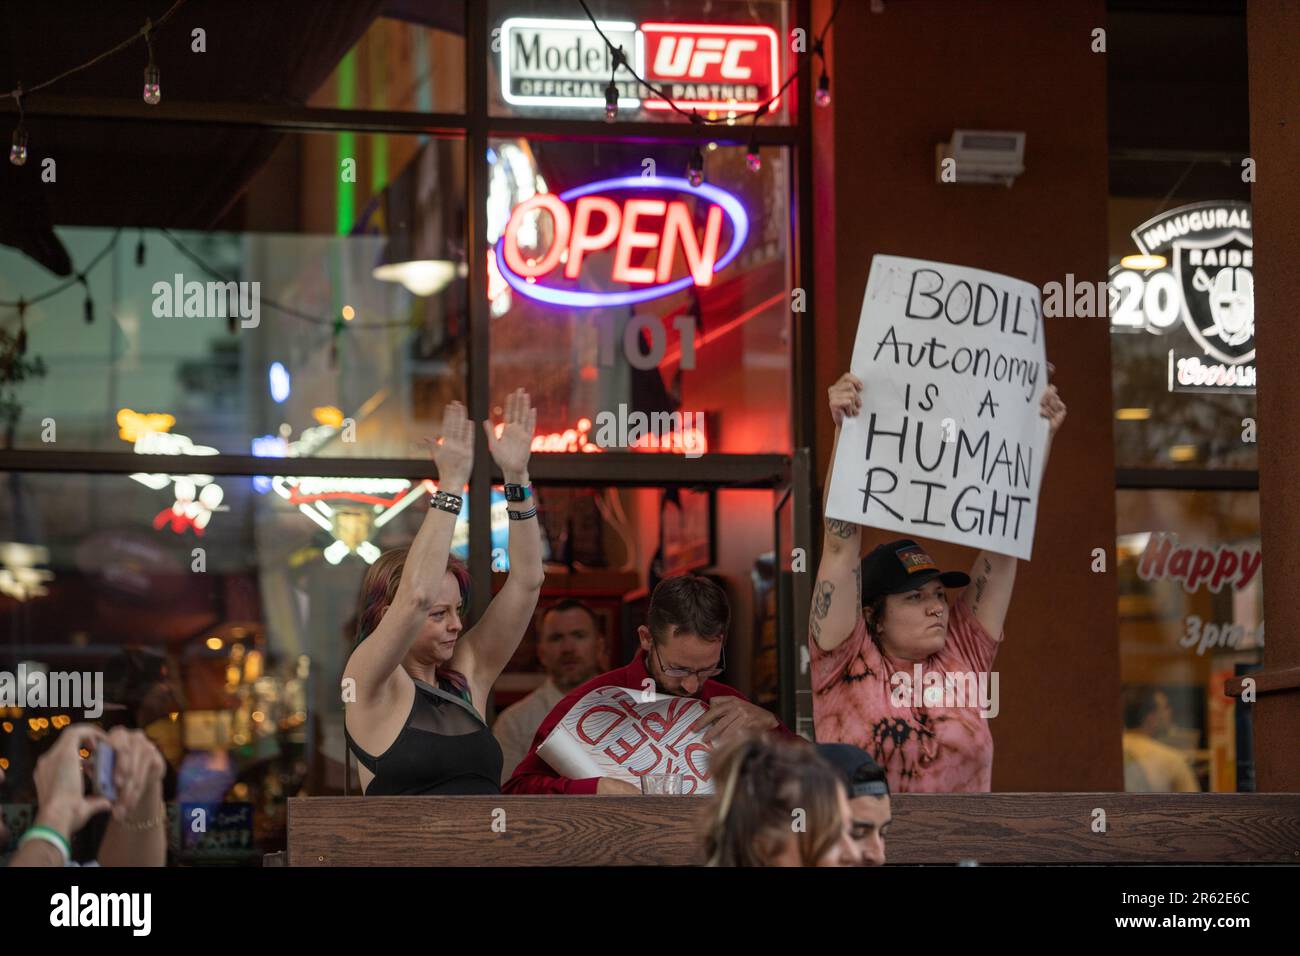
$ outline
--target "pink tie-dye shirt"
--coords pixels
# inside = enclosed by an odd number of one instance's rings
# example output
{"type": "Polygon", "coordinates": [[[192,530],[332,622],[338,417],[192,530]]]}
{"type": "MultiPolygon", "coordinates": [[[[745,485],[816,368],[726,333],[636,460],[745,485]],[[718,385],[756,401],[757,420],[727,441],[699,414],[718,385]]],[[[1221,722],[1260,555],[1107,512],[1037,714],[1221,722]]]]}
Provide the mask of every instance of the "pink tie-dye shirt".
{"type": "MultiPolygon", "coordinates": [[[[892,792],[989,792],[994,741],[976,695],[938,697],[939,706],[927,706],[924,686],[937,678],[924,679],[926,673],[966,677],[963,690],[973,687],[968,675],[989,675],[1000,643],[991,637],[962,601],[956,601],[950,609],[947,638],[942,649],[920,664],[923,677],[920,707],[911,692],[897,705],[907,686],[901,679],[891,684],[891,676],[902,671],[913,681],[916,663],[885,656],[868,634],[861,615],[852,636],[830,652],[822,650],[810,634],[815,734],[817,742],[840,742],[855,745],[870,753],[885,770],[892,792]]],[[[998,686],[986,676],[986,686],[992,693],[998,686]]]]}

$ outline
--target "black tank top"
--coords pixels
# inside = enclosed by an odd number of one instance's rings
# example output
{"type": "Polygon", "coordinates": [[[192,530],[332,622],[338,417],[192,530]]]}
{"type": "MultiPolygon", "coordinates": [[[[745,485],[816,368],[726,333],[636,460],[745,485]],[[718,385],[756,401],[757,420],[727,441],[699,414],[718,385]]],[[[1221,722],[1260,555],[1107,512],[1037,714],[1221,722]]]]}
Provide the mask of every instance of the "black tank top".
{"type": "Polygon", "coordinates": [[[450,682],[440,678],[436,688],[420,680],[414,680],[415,691],[410,712],[398,737],[384,753],[375,758],[360,748],[344,727],[348,746],[360,763],[374,774],[365,795],[429,795],[499,794],[503,755],[499,744],[471,703],[458,693],[450,682]]]}

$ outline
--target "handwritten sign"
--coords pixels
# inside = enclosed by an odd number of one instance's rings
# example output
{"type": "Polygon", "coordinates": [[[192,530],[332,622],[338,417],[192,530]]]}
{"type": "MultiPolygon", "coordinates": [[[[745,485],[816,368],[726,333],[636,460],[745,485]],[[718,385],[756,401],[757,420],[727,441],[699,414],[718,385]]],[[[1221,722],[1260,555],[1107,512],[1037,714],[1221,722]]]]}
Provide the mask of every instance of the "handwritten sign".
{"type": "Polygon", "coordinates": [[[1047,383],[1044,337],[1039,291],[1031,284],[991,272],[935,262],[880,255],[873,257],[850,368],[864,384],[862,413],[843,419],[826,516],[900,533],[958,543],[1029,559],[1049,424],[1039,413],[1039,400],[1047,383]]]}
{"type": "Polygon", "coordinates": [[[682,773],[682,794],[713,792],[708,766],[709,745],[703,743],[704,729],[693,732],[689,728],[708,710],[708,704],[696,699],[648,693],[636,689],[607,686],[591,691],[573,706],[538,749],[537,754],[559,773],[571,779],[611,776],[638,785],[641,777],[651,773],[682,773]]]}

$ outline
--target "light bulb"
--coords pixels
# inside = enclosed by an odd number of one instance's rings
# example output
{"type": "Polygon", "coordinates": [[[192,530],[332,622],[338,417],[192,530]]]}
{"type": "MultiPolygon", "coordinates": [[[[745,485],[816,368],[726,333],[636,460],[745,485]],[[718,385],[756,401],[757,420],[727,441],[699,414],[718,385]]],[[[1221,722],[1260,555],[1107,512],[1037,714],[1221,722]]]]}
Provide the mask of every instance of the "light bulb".
{"type": "Polygon", "coordinates": [[[687,177],[688,181],[692,187],[697,187],[702,184],[704,177],[704,163],[702,154],[698,146],[693,148],[687,167],[687,177]]]}
{"type": "Polygon", "coordinates": [[[20,166],[24,165],[28,156],[28,135],[24,127],[20,125],[15,131],[13,135],[11,150],[9,155],[10,161],[13,165],[20,166]]]}
{"type": "Polygon", "coordinates": [[[144,70],[143,100],[147,105],[157,105],[161,100],[160,81],[160,72],[157,66],[151,62],[144,70]]]}
{"type": "Polygon", "coordinates": [[[746,163],[749,170],[756,173],[760,171],[761,167],[761,157],[756,146],[751,146],[746,156],[746,163]]]}
{"type": "Polygon", "coordinates": [[[815,104],[820,107],[825,107],[829,105],[831,100],[830,91],[830,83],[828,74],[824,70],[819,78],[815,95],[815,104]]]}
{"type": "Polygon", "coordinates": [[[617,119],[618,101],[618,91],[616,86],[612,80],[606,88],[605,95],[605,120],[608,122],[613,122],[617,119]]]}

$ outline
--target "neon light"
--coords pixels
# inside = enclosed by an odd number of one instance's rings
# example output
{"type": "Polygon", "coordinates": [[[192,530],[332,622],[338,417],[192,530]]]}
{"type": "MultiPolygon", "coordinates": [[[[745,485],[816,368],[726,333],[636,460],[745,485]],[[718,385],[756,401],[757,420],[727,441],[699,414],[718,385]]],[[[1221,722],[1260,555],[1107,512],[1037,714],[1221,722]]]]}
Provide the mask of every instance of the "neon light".
{"type": "Polygon", "coordinates": [[[513,290],[538,301],[573,308],[607,307],[643,302],[678,292],[694,284],[704,285],[735,259],[748,236],[749,222],[742,204],[735,196],[709,183],[694,188],[684,178],[628,176],[588,184],[561,193],[557,202],[552,194],[538,194],[515,207],[504,234],[496,245],[496,267],[513,290]],[[585,255],[614,241],[607,224],[595,237],[591,233],[592,211],[604,212],[608,221],[610,205],[588,203],[576,230],[577,211],[571,219],[566,203],[613,190],[666,190],[699,195],[714,204],[707,217],[703,244],[695,240],[689,209],[681,200],[629,200],[624,203],[613,273],[616,280],[630,283],[655,282],[651,287],[620,292],[594,292],[545,286],[536,280],[554,269],[567,250],[570,264],[585,255]],[[536,208],[545,208],[555,219],[555,240],[542,260],[525,261],[517,246],[517,234],[526,214],[536,208]],[[629,258],[632,248],[652,248],[648,233],[637,231],[637,217],[663,214],[666,220],[656,243],[659,249],[659,270],[630,266],[629,258]],[[663,281],[671,270],[672,253],[680,242],[691,274],[669,282],[663,281]],[[709,262],[720,241],[721,219],[724,212],[732,224],[731,242],[725,253],[715,261],[709,262]]]}
{"type": "Polygon", "coordinates": [[[671,432],[665,441],[655,434],[649,434],[629,446],[632,450],[646,452],[684,454],[688,452],[697,457],[708,452],[707,438],[704,430],[695,428],[684,428],[683,430],[671,432]]]}
{"type": "Polygon", "coordinates": [[[406,479],[327,478],[276,476],[270,479],[272,489],[335,539],[322,553],[330,564],[338,564],[348,553],[355,553],[367,563],[371,563],[382,553],[370,540],[376,532],[428,490],[431,483],[427,480],[412,482],[406,479]]]}
{"type": "Polygon", "coordinates": [[[282,362],[277,361],[272,363],[269,369],[269,383],[271,396],[276,403],[283,403],[290,396],[290,376],[282,362]]]}
{"type": "MultiPolygon", "coordinates": [[[[758,87],[758,95],[753,101],[721,100],[674,95],[673,100],[680,106],[713,111],[754,112],[774,92],[779,70],[779,41],[775,30],[769,26],[746,25],[716,25],[673,23],[644,23],[641,30],[649,42],[651,67],[644,75],[652,83],[707,87],[726,84],[748,84],[758,87]],[[756,60],[767,65],[767,78],[753,76],[756,60]],[[760,48],[763,44],[757,37],[766,41],[766,57],[760,48]],[[750,65],[741,64],[742,56],[750,65]]],[[[672,108],[666,101],[653,97],[643,104],[647,110],[665,111],[672,108]]],[[[780,107],[779,96],[771,103],[771,111],[780,107]]]]}
{"type": "MultiPolygon", "coordinates": [[[[173,475],[157,473],[131,473],[129,477],[153,490],[174,486],[175,501],[171,507],[158,513],[152,522],[156,530],[168,525],[178,534],[190,529],[201,537],[214,511],[227,510],[221,503],[225,494],[210,474],[173,475]]],[[[133,442],[133,449],[136,454],[206,456],[220,454],[216,448],[194,444],[188,436],[166,432],[175,422],[174,416],[162,414],[143,415],[124,408],[118,411],[119,436],[133,442]]]]}
{"type": "Polygon", "coordinates": [[[613,244],[620,229],[621,214],[617,203],[607,197],[586,196],[579,199],[575,207],[574,222],[565,270],[565,278],[574,279],[578,277],[584,255],[590,251],[599,251],[613,244]],[[590,229],[592,212],[599,212],[605,216],[605,225],[599,234],[591,234],[590,229]]]}
{"type": "Polygon", "coordinates": [[[122,408],[117,412],[116,421],[119,426],[119,437],[127,441],[135,442],[141,435],[152,432],[167,432],[175,424],[176,418],[170,414],[148,413],[138,413],[128,408],[122,408]]]}
{"type": "Polygon", "coordinates": [[[320,424],[329,426],[337,429],[342,427],[344,416],[341,410],[334,406],[320,406],[312,409],[313,418],[320,424]]]}
{"type": "MultiPolygon", "coordinates": [[[[542,106],[563,108],[605,106],[604,90],[612,74],[605,45],[590,20],[516,17],[503,20],[500,29],[500,59],[501,95],[504,101],[514,106],[542,106]],[[521,76],[514,66],[512,56],[515,33],[527,30],[534,31],[534,46],[539,63],[529,68],[537,76],[521,76]],[[542,43],[546,33],[575,34],[572,47],[561,54],[552,42],[542,43]],[[592,95],[573,95],[545,92],[551,88],[562,89],[585,84],[590,86],[592,95]],[[544,63],[549,52],[556,52],[561,69],[557,70],[544,63]],[[537,86],[539,92],[516,92],[514,86],[517,81],[522,86],[537,86]],[[583,37],[593,41],[588,49],[582,50],[583,37]]],[[[599,28],[616,47],[621,45],[628,52],[633,70],[644,75],[645,39],[633,21],[601,21],[599,28]]],[[[619,109],[633,109],[642,104],[638,97],[619,95],[619,109]]],[[[629,74],[615,81],[627,84],[635,82],[629,74]]],[[[529,48],[522,44],[526,56],[529,48]]]]}
{"type": "Polygon", "coordinates": [[[666,201],[653,199],[631,199],[626,202],[623,223],[620,233],[613,269],[613,277],[618,281],[630,284],[649,284],[655,281],[655,271],[649,267],[631,267],[630,258],[634,249],[659,249],[659,259],[665,259],[666,234],[639,231],[637,227],[637,218],[642,215],[660,218],[665,216],[667,205],[666,201]]]}
{"type": "Polygon", "coordinates": [[[586,439],[593,423],[585,417],[578,420],[576,427],[560,432],[553,432],[534,436],[530,448],[531,452],[563,453],[600,453],[604,450],[586,439]]]}

